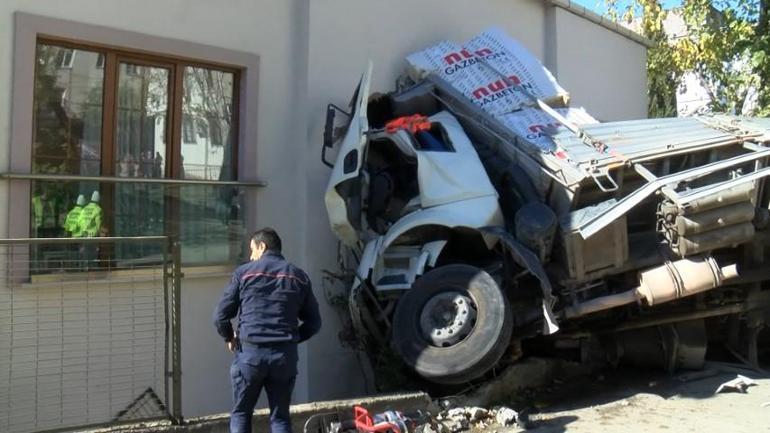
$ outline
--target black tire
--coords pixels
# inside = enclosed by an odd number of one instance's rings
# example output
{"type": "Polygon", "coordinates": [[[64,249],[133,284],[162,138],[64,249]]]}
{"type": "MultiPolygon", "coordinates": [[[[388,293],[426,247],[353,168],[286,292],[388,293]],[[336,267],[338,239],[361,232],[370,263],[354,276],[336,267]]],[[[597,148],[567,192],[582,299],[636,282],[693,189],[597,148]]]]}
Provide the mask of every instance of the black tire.
{"type": "Polygon", "coordinates": [[[413,286],[399,301],[394,315],[392,327],[392,342],[397,352],[406,364],[423,377],[433,382],[443,384],[461,384],[482,376],[498,362],[508,345],[512,334],[512,314],[507,300],[495,281],[487,272],[469,265],[447,265],[430,271],[416,281],[413,286]],[[431,298],[442,292],[459,292],[470,298],[475,305],[476,315],[475,324],[465,338],[449,347],[437,347],[425,336],[420,327],[420,318],[423,309],[431,298]]]}

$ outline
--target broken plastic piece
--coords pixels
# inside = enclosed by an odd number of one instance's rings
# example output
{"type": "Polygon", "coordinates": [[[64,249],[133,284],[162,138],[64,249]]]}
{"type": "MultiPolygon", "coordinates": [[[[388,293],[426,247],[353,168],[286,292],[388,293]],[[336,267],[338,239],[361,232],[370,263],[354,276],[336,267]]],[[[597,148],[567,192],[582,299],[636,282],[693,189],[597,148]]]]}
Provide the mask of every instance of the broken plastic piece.
{"type": "Polygon", "coordinates": [[[724,383],[719,386],[715,392],[715,394],[725,391],[735,391],[745,393],[747,388],[751,386],[757,385],[757,382],[749,378],[738,374],[736,378],[724,383]]]}

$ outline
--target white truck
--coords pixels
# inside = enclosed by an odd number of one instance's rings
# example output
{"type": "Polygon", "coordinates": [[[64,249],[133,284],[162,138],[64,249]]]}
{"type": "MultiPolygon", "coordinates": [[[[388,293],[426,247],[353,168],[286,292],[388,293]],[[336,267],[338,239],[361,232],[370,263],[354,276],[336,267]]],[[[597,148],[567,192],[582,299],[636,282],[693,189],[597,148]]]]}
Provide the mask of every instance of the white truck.
{"type": "MultiPolygon", "coordinates": [[[[518,134],[435,73],[391,93],[370,95],[371,63],[362,77],[340,128],[340,108],[329,105],[322,159],[332,170],[325,198],[331,228],[355,260],[348,302],[353,327],[372,351],[394,350],[407,366],[427,380],[441,384],[461,384],[484,377],[497,364],[514,361],[524,340],[580,341],[600,334],[608,354],[656,358],[669,369],[702,365],[707,341],[706,322],[715,318],[740,325],[743,354],[756,363],[756,339],[770,313],[770,278],[765,260],[768,248],[770,120],[727,116],[634,120],[537,130],[554,142],[556,151],[545,152],[530,136],[518,134]],[[334,163],[327,161],[327,153],[338,152],[334,163]]],[[[533,106],[555,116],[555,124],[569,123],[534,96],[533,106]]],[[[521,84],[502,77],[512,89],[521,84]]]]}

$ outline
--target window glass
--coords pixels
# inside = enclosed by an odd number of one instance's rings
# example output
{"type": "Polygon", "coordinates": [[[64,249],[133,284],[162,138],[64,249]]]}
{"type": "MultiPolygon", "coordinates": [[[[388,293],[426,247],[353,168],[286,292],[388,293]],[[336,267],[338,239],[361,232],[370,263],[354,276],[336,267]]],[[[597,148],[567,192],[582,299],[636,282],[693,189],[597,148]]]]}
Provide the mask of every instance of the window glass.
{"type": "Polygon", "coordinates": [[[183,116],[183,138],[181,159],[183,168],[182,177],[188,179],[223,180],[234,180],[234,136],[233,93],[234,73],[205,68],[188,66],[184,69],[183,116]],[[198,125],[197,132],[194,126],[198,125]]]}
{"type": "Polygon", "coordinates": [[[96,67],[100,53],[96,52],[63,48],[54,45],[38,44],[36,55],[37,64],[35,74],[32,171],[36,173],[46,173],[92,175],[100,175],[103,94],[104,70],[96,67]]]}
{"type": "MultiPolygon", "coordinates": [[[[179,236],[184,264],[232,263],[245,257],[243,220],[244,190],[233,186],[161,184],[149,180],[173,175],[180,179],[218,181],[235,180],[236,152],[234,93],[237,73],[186,64],[173,59],[145,62],[108,49],[84,50],[40,42],[37,47],[37,65],[35,78],[33,172],[55,174],[133,178],[133,182],[48,180],[31,182],[30,211],[30,235],[34,237],[128,237],[164,235],[179,236]],[[110,106],[104,104],[104,81],[116,84],[108,90],[110,106]],[[181,121],[172,132],[171,112],[181,114],[181,121]],[[170,89],[182,88],[181,105],[172,97],[170,89]],[[103,117],[110,121],[102,126],[103,117]]],[[[42,245],[34,248],[35,271],[98,269],[105,266],[133,266],[160,259],[161,245],[136,243],[84,242],[77,246],[60,244],[42,245]]]]}
{"type": "Polygon", "coordinates": [[[183,135],[183,144],[196,144],[197,142],[195,134],[195,128],[194,119],[189,115],[185,114],[183,117],[182,129],[183,135]]]}
{"type": "MultiPolygon", "coordinates": [[[[165,177],[167,124],[169,97],[169,85],[170,69],[120,62],[118,69],[118,92],[117,107],[116,154],[118,158],[116,173],[119,177],[158,178],[165,177]]],[[[113,187],[114,194],[112,222],[114,236],[126,237],[163,235],[165,231],[165,191],[162,185],[139,183],[118,183],[113,187]]],[[[147,246],[137,243],[119,244],[115,253],[118,260],[131,260],[159,254],[156,250],[147,251],[147,246]]],[[[153,249],[159,249],[158,244],[149,246],[153,249]]]]}
{"type": "Polygon", "coordinates": [[[170,71],[165,68],[136,65],[120,62],[118,72],[117,121],[116,140],[116,154],[117,160],[115,172],[119,177],[164,177],[165,172],[169,79],[170,71]]]}
{"type": "Polygon", "coordinates": [[[70,49],[61,49],[59,52],[58,58],[59,68],[72,68],[75,55],[74,50],[70,49]]]}
{"type": "Polygon", "coordinates": [[[245,232],[243,222],[243,190],[233,186],[204,186],[193,185],[179,187],[179,232],[182,248],[182,261],[186,264],[225,263],[237,261],[245,257],[243,249],[245,232]]]}
{"type": "MultiPolygon", "coordinates": [[[[47,238],[68,237],[103,236],[106,217],[101,207],[102,196],[98,182],[54,181],[34,181],[32,185],[30,212],[30,236],[47,238]]],[[[32,248],[31,270],[36,273],[60,270],[80,270],[85,268],[87,261],[91,260],[91,268],[95,264],[97,248],[83,245],[39,244],[32,248]]]]}
{"type": "MultiPolygon", "coordinates": [[[[114,201],[112,208],[114,212],[109,218],[113,225],[114,236],[124,237],[147,236],[161,236],[167,234],[166,227],[166,216],[169,191],[171,187],[166,185],[139,183],[119,183],[114,185],[114,201]]],[[[114,252],[116,261],[120,263],[129,263],[159,257],[161,245],[157,244],[129,243],[117,244],[114,252]]]]}

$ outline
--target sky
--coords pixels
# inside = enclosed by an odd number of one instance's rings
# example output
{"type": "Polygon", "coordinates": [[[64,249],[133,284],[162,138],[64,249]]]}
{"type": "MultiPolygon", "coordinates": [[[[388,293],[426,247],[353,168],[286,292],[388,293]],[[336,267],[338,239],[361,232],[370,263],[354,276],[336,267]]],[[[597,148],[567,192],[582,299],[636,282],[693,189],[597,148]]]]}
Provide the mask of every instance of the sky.
{"type": "MultiPolygon", "coordinates": [[[[601,15],[603,15],[606,11],[605,0],[572,0],[573,3],[577,3],[601,15]]],[[[669,9],[681,5],[681,0],[663,0],[664,8],[669,9]]],[[[618,0],[618,4],[622,10],[627,4],[631,3],[631,0],[618,0]]]]}

